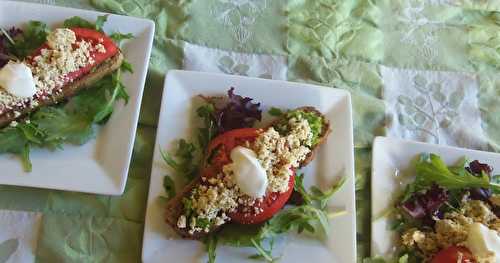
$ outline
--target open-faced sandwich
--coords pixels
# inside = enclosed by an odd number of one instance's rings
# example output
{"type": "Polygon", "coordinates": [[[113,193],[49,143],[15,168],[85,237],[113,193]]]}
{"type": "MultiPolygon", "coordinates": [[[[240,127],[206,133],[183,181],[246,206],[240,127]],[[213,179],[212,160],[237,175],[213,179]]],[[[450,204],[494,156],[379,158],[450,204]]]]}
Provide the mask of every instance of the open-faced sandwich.
{"type": "Polygon", "coordinates": [[[93,124],[103,123],[111,114],[114,102],[120,98],[127,100],[128,96],[120,81],[121,69],[132,71],[130,65],[125,61],[119,46],[119,41],[132,36],[115,33],[108,36],[101,30],[107,16],[100,16],[94,24],[78,17],[73,17],[63,22],[63,26],[49,30],[46,25],[38,21],[31,21],[22,29],[13,27],[9,29],[1,29],[0,40],[0,153],[7,152],[19,154],[23,157],[26,169],[30,170],[28,155],[30,146],[57,148],[64,142],[82,144],[93,136],[93,124]]]}
{"type": "Polygon", "coordinates": [[[298,169],[308,164],[330,133],[330,123],[319,111],[312,107],[305,107],[284,111],[274,108],[269,111],[276,119],[266,126],[259,128],[254,127],[255,122],[261,120],[260,104],[253,103],[251,98],[245,98],[235,94],[232,87],[226,97],[202,97],[206,104],[197,110],[199,116],[203,118],[205,126],[199,129],[198,139],[199,147],[181,140],[175,156],[163,153],[165,161],[177,171],[188,176],[191,181],[177,194],[172,193],[172,182],[167,175],[164,184],[170,198],[166,204],[166,222],[181,236],[188,239],[200,239],[206,242],[211,262],[215,259],[215,246],[217,242],[228,245],[256,247],[258,254],[253,257],[269,260],[274,259],[269,249],[264,249],[262,245],[278,235],[292,230],[315,232],[318,226],[327,232],[329,218],[334,214],[327,212],[327,201],[342,184],[342,180],[325,193],[314,187],[311,194],[305,190],[303,184],[303,176],[297,173],[298,169]],[[198,147],[201,155],[198,161],[194,160],[194,153],[198,147]],[[283,210],[287,203],[295,203],[283,210]]]}
{"type": "Polygon", "coordinates": [[[416,179],[407,186],[405,191],[398,201],[391,216],[394,221],[394,230],[398,232],[399,240],[396,249],[398,256],[395,262],[469,263],[500,263],[500,191],[499,176],[494,176],[490,166],[476,160],[471,162],[464,161],[456,166],[448,167],[436,154],[422,154],[416,165],[416,179]]]}

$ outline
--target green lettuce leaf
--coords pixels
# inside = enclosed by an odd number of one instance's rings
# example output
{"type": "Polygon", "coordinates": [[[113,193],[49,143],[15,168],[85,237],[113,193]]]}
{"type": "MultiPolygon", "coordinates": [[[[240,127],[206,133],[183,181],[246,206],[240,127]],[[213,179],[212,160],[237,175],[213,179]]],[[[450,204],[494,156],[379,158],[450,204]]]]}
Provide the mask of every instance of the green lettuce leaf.
{"type": "Polygon", "coordinates": [[[45,23],[38,21],[29,21],[25,28],[23,30],[23,34],[22,34],[14,39],[15,43],[9,47],[10,52],[20,59],[23,59],[30,54],[39,47],[46,41],[47,36],[50,31],[48,27],[45,23]]]}
{"type": "Polygon", "coordinates": [[[494,183],[490,183],[489,175],[483,174],[480,176],[476,176],[468,172],[464,167],[460,168],[456,166],[450,169],[438,155],[434,154],[422,154],[416,165],[416,175],[414,191],[418,191],[430,186],[435,183],[449,190],[480,187],[498,189],[500,186],[494,183]]]}
{"type": "Polygon", "coordinates": [[[44,138],[44,142],[48,145],[52,146],[64,143],[68,143],[77,145],[81,145],[85,143],[90,139],[94,137],[94,132],[92,120],[87,116],[83,114],[73,113],[67,111],[60,107],[44,107],[35,113],[32,118],[33,122],[38,124],[38,128],[44,132],[47,136],[44,138]]]}

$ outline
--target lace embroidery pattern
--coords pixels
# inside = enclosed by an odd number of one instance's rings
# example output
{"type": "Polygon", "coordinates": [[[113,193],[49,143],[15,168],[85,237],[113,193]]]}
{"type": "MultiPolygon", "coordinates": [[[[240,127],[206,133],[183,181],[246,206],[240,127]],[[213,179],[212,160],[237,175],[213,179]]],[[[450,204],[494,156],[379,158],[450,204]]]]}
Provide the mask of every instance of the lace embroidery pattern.
{"type": "Polygon", "coordinates": [[[434,143],[459,146],[468,148],[485,149],[487,145],[484,132],[481,126],[481,117],[477,101],[478,81],[475,75],[465,73],[407,70],[386,67],[382,67],[381,71],[384,84],[383,97],[386,103],[386,132],[389,137],[394,137],[434,143]]]}
{"type": "Polygon", "coordinates": [[[193,44],[185,43],[184,48],[184,57],[183,68],[188,70],[203,71],[255,77],[270,79],[286,79],[287,73],[287,65],[286,58],[282,56],[234,52],[211,48],[193,44]]]}
{"type": "Polygon", "coordinates": [[[427,63],[435,64],[439,55],[437,45],[439,40],[437,35],[439,31],[449,26],[444,23],[444,22],[433,20],[426,16],[425,11],[426,5],[439,5],[450,4],[452,0],[428,0],[426,1],[408,1],[402,9],[398,10],[400,14],[397,14],[397,20],[407,26],[407,30],[404,31],[400,39],[400,42],[408,46],[416,51],[418,56],[425,59],[427,63]]]}
{"type": "Polygon", "coordinates": [[[454,90],[448,95],[444,94],[442,88],[442,82],[434,82],[428,83],[426,78],[421,75],[417,74],[413,77],[414,88],[418,93],[417,97],[412,97],[402,94],[398,96],[397,102],[397,106],[400,110],[398,117],[399,122],[407,128],[416,132],[424,133],[431,136],[434,143],[440,144],[440,133],[441,129],[446,128],[453,124],[454,120],[457,116],[457,111],[461,104],[464,98],[464,87],[459,87],[454,90]]]}
{"type": "Polygon", "coordinates": [[[217,22],[232,32],[232,37],[240,47],[247,43],[247,41],[251,38],[253,34],[249,27],[255,24],[258,19],[267,6],[267,0],[218,0],[218,4],[210,11],[215,18],[217,22]]]}

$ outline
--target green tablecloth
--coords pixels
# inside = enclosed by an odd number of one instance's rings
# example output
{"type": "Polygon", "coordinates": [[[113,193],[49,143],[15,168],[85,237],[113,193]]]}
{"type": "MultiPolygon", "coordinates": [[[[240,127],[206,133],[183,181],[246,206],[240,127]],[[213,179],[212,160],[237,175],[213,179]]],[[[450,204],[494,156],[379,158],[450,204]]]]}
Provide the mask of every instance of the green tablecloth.
{"type": "Polygon", "coordinates": [[[494,0],[231,0],[94,0],[49,0],[44,3],[94,9],[151,19],[156,22],[155,40],[127,186],[123,196],[114,197],[17,187],[0,186],[0,209],[40,212],[42,216],[36,251],[36,262],[136,262],[140,260],[145,209],[153,148],[164,73],[170,69],[183,68],[313,83],[350,90],[353,95],[356,166],[357,237],[359,260],[369,255],[370,229],[370,173],[371,143],[374,136],[386,134],[393,136],[498,151],[500,143],[500,3],[494,0]],[[429,109],[433,104],[441,106],[439,110],[429,109]]]}

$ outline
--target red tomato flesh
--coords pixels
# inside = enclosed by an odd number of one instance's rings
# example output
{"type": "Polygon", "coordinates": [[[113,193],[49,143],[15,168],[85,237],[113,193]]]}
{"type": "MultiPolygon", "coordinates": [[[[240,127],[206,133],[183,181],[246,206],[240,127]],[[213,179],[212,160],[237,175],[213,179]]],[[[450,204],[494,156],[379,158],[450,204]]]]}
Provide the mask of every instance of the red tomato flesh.
{"type": "Polygon", "coordinates": [[[236,212],[230,213],[229,216],[233,221],[242,224],[258,224],[264,222],[269,219],[281,209],[286,203],[290,197],[293,191],[294,186],[295,172],[293,172],[290,178],[287,192],[281,193],[275,192],[266,194],[261,202],[256,202],[252,207],[246,207],[241,205],[237,208],[236,212]],[[255,212],[259,210],[262,212],[255,212]]]}
{"type": "MultiPolygon", "coordinates": [[[[75,33],[77,41],[84,40],[91,43],[93,46],[99,44],[99,43],[103,45],[106,51],[103,53],[98,52],[97,50],[90,52],[90,54],[94,61],[83,67],[75,71],[68,73],[65,77],[63,82],[63,86],[66,84],[71,82],[89,73],[95,66],[100,64],[104,61],[112,57],[117,54],[118,48],[111,38],[110,38],[103,33],[95,30],[84,28],[69,28],[75,33]]],[[[39,55],[43,49],[50,49],[47,43],[45,43],[34,52],[31,57],[33,58],[39,55]]],[[[33,59],[28,63],[34,64],[33,59]]]]}
{"type": "Polygon", "coordinates": [[[472,254],[466,247],[458,246],[451,246],[438,252],[432,260],[431,263],[474,263],[476,262],[472,254]]]}
{"type": "MultiPolygon", "coordinates": [[[[230,155],[231,150],[237,146],[241,146],[248,142],[252,142],[260,134],[261,130],[253,128],[243,128],[229,131],[218,136],[211,141],[207,149],[207,158],[202,173],[204,177],[209,178],[216,175],[221,171],[223,166],[231,162],[230,155]]],[[[269,219],[283,207],[292,194],[294,185],[294,177],[295,173],[293,172],[290,178],[287,192],[283,193],[274,192],[266,194],[261,202],[256,202],[253,206],[249,207],[241,205],[232,213],[228,215],[234,222],[242,224],[256,224],[261,223],[269,219]],[[255,213],[256,210],[261,212],[255,213]]]]}

